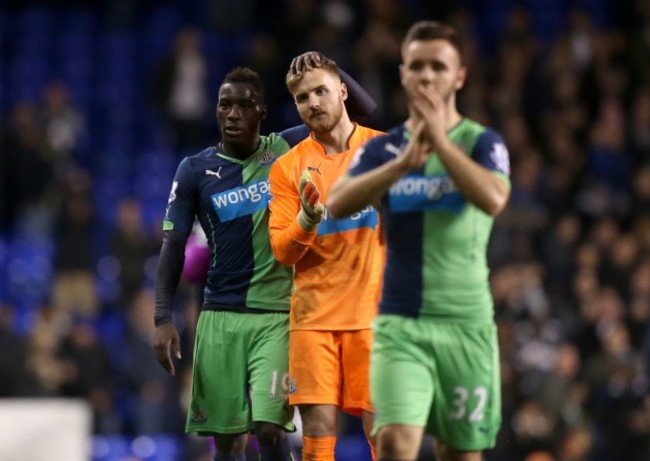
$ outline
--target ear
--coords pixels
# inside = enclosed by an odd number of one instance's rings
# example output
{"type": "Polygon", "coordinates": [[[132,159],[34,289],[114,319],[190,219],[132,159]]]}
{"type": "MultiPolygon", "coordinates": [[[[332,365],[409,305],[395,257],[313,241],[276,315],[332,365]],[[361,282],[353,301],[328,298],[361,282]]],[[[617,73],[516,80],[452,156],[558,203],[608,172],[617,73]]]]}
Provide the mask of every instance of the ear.
{"type": "Polygon", "coordinates": [[[403,87],[404,85],[404,65],[405,64],[401,63],[399,65],[399,72],[400,82],[403,87]]]}
{"type": "Polygon", "coordinates": [[[455,84],[455,88],[457,91],[461,89],[464,85],[467,77],[467,69],[465,66],[461,66],[458,73],[455,84]]]}
{"type": "Polygon", "coordinates": [[[347,86],[345,83],[341,82],[341,86],[340,90],[341,98],[342,101],[346,101],[348,98],[348,91],[347,86]]]}
{"type": "Polygon", "coordinates": [[[261,105],[260,108],[260,120],[264,120],[266,118],[267,114],[267,109],[266,105],[261,105]]]}

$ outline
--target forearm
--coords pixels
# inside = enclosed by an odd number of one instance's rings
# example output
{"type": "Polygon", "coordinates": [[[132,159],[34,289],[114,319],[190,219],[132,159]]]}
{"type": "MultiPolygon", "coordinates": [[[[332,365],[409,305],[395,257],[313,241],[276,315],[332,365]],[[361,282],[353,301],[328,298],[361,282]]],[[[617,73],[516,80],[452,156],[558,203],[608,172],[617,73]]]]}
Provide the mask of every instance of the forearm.
{"type": "Polygon", "coordinates": [[[304,256],[315,239],[317,234],[316,231],[306,232],[298,225],[297,221],[292,221],[286,228],[279,230],[271,229],[270,236],[271,247],[275,257],[280,263],[288,267],[292,266],[304,256]]]}
{"type": "Polygon", "coordinates": [[[155,285],[155,298],[154,321],[156,326],[171,322],[171,305],[182,273],[184,262],[184,251],[188,235],[174,231],[167,231],[164,236],[161,251],[158,261],[155,285]]]}
{"type": "Polygon", "coordinates": [[[489,215],[495,216],[501,212],[507,203],[510,190],[508,185],[496,175],[489,170],[478,164],[465,154],[448,139],[444,144],[437,147],[436,151],[447,172],[465,198],[489,215]]]}
{"type": "Polygon", "coordinates": [[[399,165],[398,160],[394,159],[372,170],[358,176],[341,178],[328,193],[327,208],[329,215],[335,218],[345,217],[361,210],[370,204],[377,205],[386,194],[392,184],[407,172],[405,168],[399,165]]]}
{"type": "Polygon", "coordinates": [[[346,84],[348,91],[348,100],[345,101],[346,108],[351,119],[357,121],[362,121],[370,117],[376,108],[376,103],[372,97],[365,90],[361,85],[342,69],[339,68],[339,70],[342,82],[346,84]]]}

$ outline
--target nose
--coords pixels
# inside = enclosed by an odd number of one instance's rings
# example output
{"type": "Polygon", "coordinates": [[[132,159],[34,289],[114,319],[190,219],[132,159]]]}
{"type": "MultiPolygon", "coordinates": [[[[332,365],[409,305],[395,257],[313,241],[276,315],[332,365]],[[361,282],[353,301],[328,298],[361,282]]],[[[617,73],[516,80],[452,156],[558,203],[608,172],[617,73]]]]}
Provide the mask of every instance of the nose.
{"type": "Polygon", "coordinates": [[[234,103],[228,113],[227,118],[230,119],[240,119],[241,117],[241,113],[239,105],[235,104],[234,103]]]}
{"type": "Polygon", "coordinates": [[[422,84],[426,86],[426,85],[433,84],[436,78],[436,74],[435,73],[431,68],[428,67],[424,69],[423,70],[420,76],[420,80],[422,84]]]}
{"type": "Polygon", "coordinates": [[[314,94],[310,94],[309,97],[309,107],[312,108],[318,108],[320,104],[320,101],[318,97],[314,94]]]}

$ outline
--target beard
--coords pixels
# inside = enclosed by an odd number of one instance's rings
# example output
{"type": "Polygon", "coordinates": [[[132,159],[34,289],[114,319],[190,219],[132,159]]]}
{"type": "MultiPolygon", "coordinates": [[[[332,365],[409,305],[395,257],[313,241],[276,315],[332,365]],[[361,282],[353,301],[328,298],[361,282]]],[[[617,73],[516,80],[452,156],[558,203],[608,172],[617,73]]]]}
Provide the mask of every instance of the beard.
{"type": "Polygon", "coordinates": [[[339,103],[331,113],[324,112],[317,118],[310,118],[304,121],[310,131],[317,133],[329,132],[338,124],[341,119],[343,110],[343,102],[339,100],[339,103]]]}

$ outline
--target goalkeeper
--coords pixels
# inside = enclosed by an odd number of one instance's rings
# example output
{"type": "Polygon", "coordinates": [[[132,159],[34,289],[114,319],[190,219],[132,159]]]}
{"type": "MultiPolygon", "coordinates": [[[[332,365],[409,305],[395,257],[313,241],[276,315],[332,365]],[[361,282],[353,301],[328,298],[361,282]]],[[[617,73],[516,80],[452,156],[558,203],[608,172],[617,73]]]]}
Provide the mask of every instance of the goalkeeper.
{"type": "Polygon", "coordinates": [[[347,170],[354,151],[367,141],[382,133],[351,122],[344,103],[348,95],[346,85],[342,82],[335,62],[326,58],[320,67],[306,70],[293,65],[287,74],[287,84],[302,120],[310,130],[310,136],[299,143],[272,166],[269,176],[272,198],[269,204],[271,245],[276,258],[287,267],[294,266],[295,291],[291,301],[289,344],[290,404],[298,405],[303,424],[303,459],[313,461],[334,461],[338,409],[362,418],[367,435],[372,423],[372,407],[370,403],[368,366],[371,337],[370,323],[376,313],[382,261],[379,224],[376,210],[369,206],[351,218],[332,220],[323,206],[330,186],[347,170]]]}

